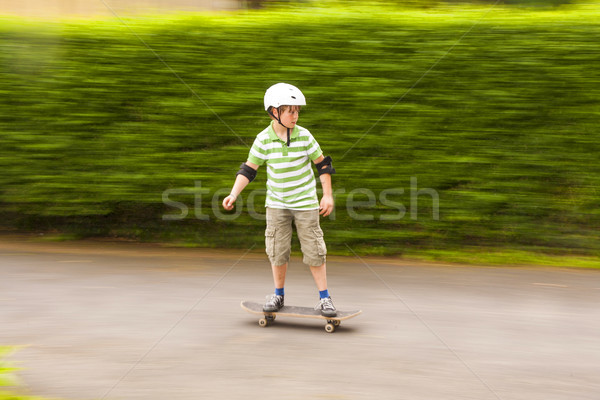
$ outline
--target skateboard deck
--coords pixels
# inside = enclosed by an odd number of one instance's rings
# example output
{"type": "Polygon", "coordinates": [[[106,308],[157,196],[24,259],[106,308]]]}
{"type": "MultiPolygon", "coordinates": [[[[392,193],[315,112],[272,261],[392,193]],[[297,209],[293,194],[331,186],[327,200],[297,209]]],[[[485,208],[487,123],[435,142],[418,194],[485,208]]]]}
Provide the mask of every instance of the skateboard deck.
{"type": "Polygon", "coordinates": [[[321,315],[319,311],[311,307],[289,306],[285,306],[276,312],[267,312],[263,311],[263,304],[250,301],[241,301],[241,307],[249,313],[264,315],[258,322],[260,327],[266,327],[273,324],[277,316],[287,317],[306,318],[326,320],[325,331],[332,334],[341,323],[341,321],[352,318],[362,313],[362,310],[346,311],[342,311],[338,310],[336,317],[326,317],[321,315]]]}

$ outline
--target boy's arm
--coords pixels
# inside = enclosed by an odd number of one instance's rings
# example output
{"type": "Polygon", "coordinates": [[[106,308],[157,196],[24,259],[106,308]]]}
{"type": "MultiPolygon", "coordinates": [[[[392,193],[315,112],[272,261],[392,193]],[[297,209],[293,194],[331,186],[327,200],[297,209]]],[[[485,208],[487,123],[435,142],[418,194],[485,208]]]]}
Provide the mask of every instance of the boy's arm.
{"type": "MultiPolygon", "coordinates": [[[[233,209],[233,206],[239,195],[244,189],[250,181],[247,177],[241,174],[238,174],[232,189],[229,195],[224,199],[222,204],[224,209],[229,210],[233,209]]],[[[259,167],[258,165],[250,162],[246,160],[246,165],[256,171],[259,167]]]]}
{"type": "MultiPolygon", "coordinates": [[[[323,191],[323,195],[320,204],[320,215],[325,217],[331,214],[334,208],[334,203],[332,191],[331,174],[327,173],[322,173],[319,177],[323,191]]],[[[313,161],[316,165],[317,164],[321,163],[325,158],[322,154],[321,156],[313,161]]]]}

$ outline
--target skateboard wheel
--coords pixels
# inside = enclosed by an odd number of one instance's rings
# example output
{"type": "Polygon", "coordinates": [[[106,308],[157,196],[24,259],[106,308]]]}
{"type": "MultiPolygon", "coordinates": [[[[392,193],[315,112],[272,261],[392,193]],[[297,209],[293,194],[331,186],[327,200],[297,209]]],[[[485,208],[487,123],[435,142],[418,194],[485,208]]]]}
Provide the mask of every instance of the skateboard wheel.
{"type": "Polygon", "coordinates": [[[331,323],[329,323],[325,325],[325,331],[328,333],[333,333],[335,330],[335,325],[331,323]]]}
{"type": "Polygon", "coordinates": [[[267,319],[265,318],[261,318],[258,322],[259,326],[265,328],[263,327],[267,327],[269,323],[267,319]]]}
{"type": "Polygon", "coordinates": [[[341,322],[340,320],[327,320],[327,323],[330,324],[334,325],[334,327],[336,327],[340,326],[341,322]]]}

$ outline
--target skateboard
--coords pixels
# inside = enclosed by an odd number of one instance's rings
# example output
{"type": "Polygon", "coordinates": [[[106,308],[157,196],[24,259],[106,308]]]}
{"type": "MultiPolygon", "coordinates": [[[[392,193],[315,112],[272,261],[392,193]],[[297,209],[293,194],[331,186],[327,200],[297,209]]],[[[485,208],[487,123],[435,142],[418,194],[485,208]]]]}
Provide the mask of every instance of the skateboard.
{"type": "Polygon", "coordinates": [[[341,323],[341,321],[352,318],[362,313],[362,310],[346,311],[342,311],[338,310],[336,317],[326,317],[321,315],[319,311],[309,307],[289,306],[285,306],[276,312],[267,312],[263,311],[263,304],[249,301],[241,301],[241,307],[249,313],[263,315],[263,318],[259,319],[258,324],[262,327],[266,327],[272,324],[278,316],[319,319],[326,321],[325,330],[328,333],[333,333],[341,323]]]}

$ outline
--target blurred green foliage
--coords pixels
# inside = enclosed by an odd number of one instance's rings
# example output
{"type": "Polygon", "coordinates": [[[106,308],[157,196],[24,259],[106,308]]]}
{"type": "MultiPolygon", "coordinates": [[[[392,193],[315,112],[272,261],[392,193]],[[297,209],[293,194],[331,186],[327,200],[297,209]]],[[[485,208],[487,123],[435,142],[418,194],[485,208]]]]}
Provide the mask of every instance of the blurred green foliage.
{"type": "Polygon", "coordinates": [[[15,350],[14,347],[0,345],[0,400],[42,400],[41,398],[28,396],[6,391],[2,388],[15,388],[18,384],[18,380],[14,373],[18,369],[14,367],[6,359],[15,350]]]}
{"type": "Polygon", "coordinates": [[[0,346],[0,387],[13,386],[17,383],[13,374],[12,374],[15,368],[9,366],[5,359],[12,351],[11,347],[5,346],[0,346]]]}
{"type": "Polygon", "coordinates": [[[0,346],[0,400],[25,400],[25,397],[4,391],[2,388],[13,387],[17,385],[17,380],[14,374],[15,368],[5,359],[13,352],[13,348],[8,346],[0,346]]]}
{"type": "MultiPolygon", "coordinates": [[[[600,110],[600,13],[597,7],[580,5],[544,10],[499,7],[439,5],[428,9],[400,9],[393,5],[336,7],[320,2],[250,12],[60,22],[55,23],[3,20],[0,26],[0,213],[4,228],[37,231],[54,230],[82,235],[120,236],[213,246],[247,247],[263,240],[264,223],[243,212],[238,218],[216,218],[212,203],[219,205],[254,138],[270,122],[261,105],[265,88],[281,80],[299,86],[309,100],[298,122],[312,132],[335,164],[334,188],[338,190],[336,218],[323,221],[330,250],[347,251],[346,244],[360,254],[396,254],[415,249],[449,249],[470,245],[598,256],[600,216],[600,144],[598,138],[600,110]],[[176,220],[180,208],[163,203],[164,195],[189,207],[185,220],[176,220]],[[434,218],[434,202],[426,187],[439,195],[439,219],[434,218]],[[348,197],[364,203],[348,212],[348,197]],[[355,195],[349,193],[358,188],[368,189],[355,195]],[[411,192],[411,176],[417,185],[411,192]]],[[[247,191],[264,188],[265,172],[261,171],[247,191]]],[[[262,213],[259,193],[254,210],[262,213]]]]}

